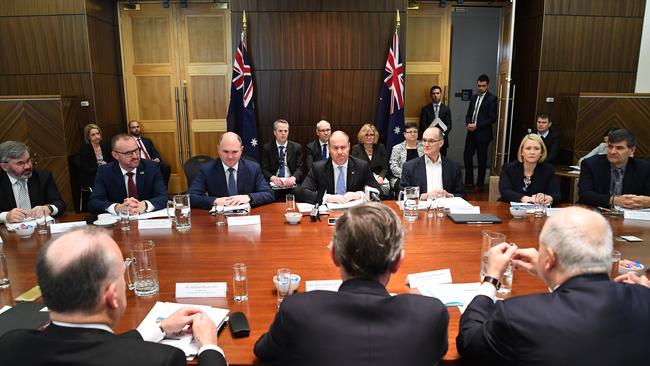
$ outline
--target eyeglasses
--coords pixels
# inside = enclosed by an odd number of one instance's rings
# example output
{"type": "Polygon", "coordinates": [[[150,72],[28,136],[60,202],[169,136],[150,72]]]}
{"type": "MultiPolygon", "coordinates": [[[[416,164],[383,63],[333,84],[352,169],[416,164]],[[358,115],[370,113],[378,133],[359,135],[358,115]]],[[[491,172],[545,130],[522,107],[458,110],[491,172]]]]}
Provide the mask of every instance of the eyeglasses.
{"type": "Polygon", "coordinates": [[[373,133],[369,133],[364,135],[366,136],[364,137],[373,137],[376,135],[373,133]]]}
{"type": "Polygon", "coordinates": [[[318,129],[318,132],[321,133],[329,132],[332,130],[330,129],[318,129]]]}
{"type": "Polygon", "coordinates": [[[417,134],[418,132],[418,130],[408,130],[406,131],[405,132],[405,133],[410,134],[417,134]]]}
{"type": "Polygon", "coordinates": [[[422,139],[422,143],[425,144],[433,144],[442,140],[442,138],[438,139],[422,139]]]}
{"type": "Polygon", "coordinates": [[[124,152],[119,152],[121,151],[112,150],[119,154],[126,156],[129,156],[135,154],[140,154],[140,149],[138,148],[135,149],[130,151],[124,152]]]}

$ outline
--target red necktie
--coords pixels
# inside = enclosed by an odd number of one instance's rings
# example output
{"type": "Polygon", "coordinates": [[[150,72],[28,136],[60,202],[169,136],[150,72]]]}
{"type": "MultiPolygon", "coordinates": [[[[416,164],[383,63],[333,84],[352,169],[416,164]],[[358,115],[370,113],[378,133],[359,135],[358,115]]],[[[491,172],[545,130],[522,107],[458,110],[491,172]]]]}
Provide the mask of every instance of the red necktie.
{"type": "Polygon", "coordinates": [[[150,156],[144,146],[141,140],[141,139],[138,138],[137,140],[139,148],[141,149],[144,154],[144,158],[148,160],[150,160],[150,156]]]}
{"type": "Polygon", "coordinates": [[[134,173],[132,172],[127,172],[126,175],[128,177],[128,181],[127,185],[128,189],[128,196],[133,198],[138,199],[138,195],[136,185],[132,177],[133,177],[134,173]]]}

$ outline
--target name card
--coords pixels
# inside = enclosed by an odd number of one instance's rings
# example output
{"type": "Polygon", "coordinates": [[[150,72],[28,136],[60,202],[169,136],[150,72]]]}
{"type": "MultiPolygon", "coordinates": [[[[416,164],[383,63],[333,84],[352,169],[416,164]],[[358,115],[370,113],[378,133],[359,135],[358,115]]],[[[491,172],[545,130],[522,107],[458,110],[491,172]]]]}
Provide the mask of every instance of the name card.
{"type": "Polygon", "coordinates": [[[261,223],[260,216],[258,215],[253,215],[249,216],[231,216],[227,217],[227,225],[230,226],[254,225],[260,225],[261,223]]]}
{"type": "Polygon", "coordinates": [[[624,218],[626,219],[639,220],[644,220],[646,221],[650,220],[650,212],[648,211],[626,210],[624,212],[624,218]]]}
{"type": "Polygon", "coordinates": [[[147,220],[139,220],[138,223],[138,229],[171,229],[172,227],[172,222],[168,219],[151,219],[147,220]]]}
{"type": "Polygon", "coordinates": [[[559,212],[563,209],[561,208],[547,208],[546,211],[546,215],[550,217],[559,212]]]}
{"type": "Polygon", "coordinates": [[[407,279],[408,283],[411,288],[417,288],[425,285],[434,284],[445,284],[452,283],[452,279],[450,269],[443,269],[441,270],[437,270],[425,272],[416,273],[407,275],[407,279]]]}
{"type": "Polygon", "coordinates": [[[226,297],[227,290],[227,286],[226,282],[200,282],[196,283],[176,283],[176,298],[186,298],[188,297],[195,298],[226,297]]]}
{"type": "Polygon", "coordinates": [[[311,281],[306,281],[305,284],[306,288],[306,292],[314,291],[315,290],[319,290],[332,291],[337,292],[339,288],[342,283],[342,280],[313,280],[311,281]]]}
{"type": "Polygon", "coordinates": [[[60,233],[62,233],[76,228],[88,226],[87,225],[85,221],[76,221],[74,222],[61,223],[51,224],[50,226],[50,230],[51,234],[60,233]]]}
{"type": "Polygon", "coordinates": [[[454,207],[450,208],[450,213],[453,214],[480,214],[480,207],[478,206],[473,206],[469,207],[454,207]]]}

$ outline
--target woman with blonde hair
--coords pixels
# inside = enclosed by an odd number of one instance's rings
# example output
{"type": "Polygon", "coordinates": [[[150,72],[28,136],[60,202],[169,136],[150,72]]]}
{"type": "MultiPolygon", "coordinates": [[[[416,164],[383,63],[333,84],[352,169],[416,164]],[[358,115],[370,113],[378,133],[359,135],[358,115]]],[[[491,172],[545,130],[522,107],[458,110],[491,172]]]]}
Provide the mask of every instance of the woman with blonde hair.
{"type": "Polygon", "coordinates": [[[536,134],[529,134],[523,137],[518,150],[518,161],[514,161],[507,164],[502,167],[499,183],[499,188],[501,200],[518,202],[544,204],[552,204],[560,201],[560,192],[559,185],[555,176],[555,170],[553,166],[544,162],[547,155],[547,151],[544,143],[540,136],[536,134]]]}
{"type": "Polygon", "coordinates": [[[390,188],[388,180],[386,178],[388,172],[387,157],[385,146],[379,142],[379,133],[376,127],[370,123],[366,123],[359,129],[358,138],[359,143],[353,146],[350,153],[353,157],[361,159],[367,162],[375,178],[382,189],[382,194],[387,195],[390,188]]]}
{"type": "Polygon", "coordinates": [[[80,187],[84,188],[89,187],[93,187],[98,166],[104,165],[113,160],[110,147],[107,143],[102,143],[102,135],[101,128],[97,125],[92,123],[85,126],[83,131],[85,143],[81,146],[79,154],[79,179],[80,187]]]}

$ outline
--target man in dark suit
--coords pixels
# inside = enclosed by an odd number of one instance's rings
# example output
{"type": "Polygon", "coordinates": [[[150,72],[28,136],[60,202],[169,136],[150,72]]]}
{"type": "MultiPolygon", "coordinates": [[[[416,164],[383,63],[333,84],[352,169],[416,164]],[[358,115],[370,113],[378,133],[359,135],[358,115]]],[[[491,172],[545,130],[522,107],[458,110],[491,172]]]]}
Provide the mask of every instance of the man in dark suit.
{"type": "Polygon", "coordinates": [[[569,207],[548,218],[540,234],[538,251],[534,248],[520,249],[503,242],[488,251],[486,274],[480,289],[482,294],[475,297],[461,317],[457,345],[459,354],[473,364],[483,363],[489,365],[573,365],[577,366],[646,364],[650,356],[650,350],[646,341],[650,336],[650,289],[634,284],[612,282],[608,275],[611,269],[612,231],[607,221],[598,213],[578,207],[569,207]],[[494,296],[504,272],[511,261],[515,267],[524,269],[541,279],[552,292],[532,295],[514,297],[495,302],[494,296]]]}
{"type": "Polygon", "coordinates": [[[274,122],[273,127],[273,132],[275,137],[275,141],[264,144],[262,151],[262,163],[261,165],[264,176],[269,182],[273,186],[286,194],[288,189],[292,189],[296,184],[301,182],[304,176],[302,146],[295,142],[288,140],[289,132],[289,123],[285,120],[281,119],[274,122]]]}
{"type": "Polygon", "coordinates": [[[140,150],[141,159],[151,160],[158,164],[165,186],[168,187],[171,171],[171,167],[162,160],[151,139],[141,136],[141,128],[138,120],[131,120],[129,123],[129,133],[135,138],[140,150]]]}
{"type": "Polygon", "coordinates": [[[441,155],[441,148],[444,144],[442,132],[438,127],[429,127],[424,131],[422,141],[423,145],[424,155],[420,157],[406,162],[402,168],[402,177],[400,181],[401,188],[413,186],[420,186],[421,199],[455,196],[465,197],[460,168],[457,164],[441,155]]]}
{"type": "Polygon", "coordinates": [[[537,117],[536,126],[537,133],[542,139],[546,147],[547,152],[547,156],[544,162],[555,165],[555,164],[559,164],[560,152],[560,136],[558,132],[550,129],[552,123],[548,115],[544,113],[540,113],[537,117]]]}
{"type": "Polygon", "coordinates": [[[440,150],[442,155],[445,156],[449,145],[448,139],[452,128],[452,120],[450,108],[442,103],[442,90],[440,86],[435,85],[430,90],[430,95],[433,103],[427,105],[422,108],[420,118],[420,138],[422,138],[423,131],[431,126],[440,128],[444,134],[444,144],[440,150]]]}
{"type": "Polygon", "coordinates": [[[191,207],[209,209],[216,205],[231,206],[249,203],[252,206],[257,206],[274,201],[273,191],[265,180],[260,167],[255,161],[241,158],[243,150],[241,138],[233,132],[228,132],[222,135],[218,147],[219,159],[203,164],[198,175],[191,184],[188,191],[191,196],[191,207]]]}
{"type": "Polygon", "coordinates": [[[88,204],[89,211],[93,213],[100,213],[105,212],[114,213],[118,212],[124,207],[128,207],[130,211],[139,213],[148,212],[165,208],[168,198],[167,191],[157,164],[149,160],[140,158],[140,150],[136,141],[133,137],[125,134],[118,134],[111,140],[112,155],[115,161],[98,168],[94,186],[88,204]]]}
{"type": "Polygon", "coordinates": [[[579,203],[599,207],[611,208],[615,206],[634,209],[650,207],[650,162],[642,160],[638,160],[632,157],[636,147],[636,139],[633,133],[624,129],[619,129],[609,133],[607,145],[607,155],[596,155],[582,161],[578,184],[579,194],[579,203]]]}
{"type": "Polygon", "coordinates": [[[306,162],[307,166],[307,170],[311,170],[314,162],[323,160],[327,160],[329,157],[328,141],[331,134],[331,128],[330,123],[324,120],[322,120],[317,123],[316,128],[317,139],[311,142],[306,145],[307,151],[306,162]]]}
{"type": "Polygon", "coordinates": [[[485,182],[485,176],[487,167],[488,153],[488,147],[493,138],[492,125],[497,122],[498,104],[497,97],[488,91],[489,83],[489,79],[487,75],[481,74],[477,81],[477,86],[478,94],[472,95],[466,116],[466,126],[467,132],[464,151],[465,177],[465,184],[469,186],[474,186],[473,157],[476,153],[478,164],[478,170],[476,186],[480,190],[482,190],[485,182]]]}
{"type": "Polygon", "coordinates": [[[310,170],[305,180],[296,190],[297,199],[302,202],[316,203],[322,199],[322,203],[344,203],[365,198],[364,189],[369,186],[379,190],[380,188],[367,163],[360,159],[349,157],[350,145],[348,135],[342,131],[335,131],[329,139],[329,150],[330,158],[316,162],[310,170]]]}
{"type": "Polygon", "coordinates": [[[367,203],[351,209],[338,220],[329,248],[332,261],[339,269],[343,282],[337,292],[320,290],[288,296],[281,302],[279,310],[267,333],[261,336],[254,346],[255,355],[265,364],[302,365],[316,366],[325,365],[436,365],[447,350],[448,313],[446,307],[437,299],[414,294],[390,295],[385,287],[392,273],[397,272],[404,258],[403,241],[404,233],[400,220],[390,208],[379,203],[367,203]]]}
{"type": "Polygon", "coordinates": [[[0,222],[19,222],[28,217],[34,217],[35,210],[42,209],[44,214],[54,216],[62,214],[65,210],[66,205],[62,199],[51,172],[46,170],[33,168],[29,150],[25,144],[14,141],[7,141],[0,144],[0,185],[0,222]]]}
{"type": "Polygon", "coordinates": [[[201,346],[198,357],[200,366],[226,366],[223,352],[217,345],[217,330],[212,320],[198,309],[187,307],[181,309],[154,325],[141,325],[138,329],[122,334],[114,334],[112,328],[117,325],[126,307],[126,285],[124,277],[125,266],[120,248],[107,233],[92,226],[65,234],[47,246],[42,246],[36,265],[37,278],[45,304],[49,308],[51,322],[44,329],[36,330],[19,329],[7,332],[0,339],[0,365],[79,365],[102,366],[116,365],[127,366],[186,366],[185,352],[172,346],[155,343],[189,325],[195,339],[201,346]]]}

